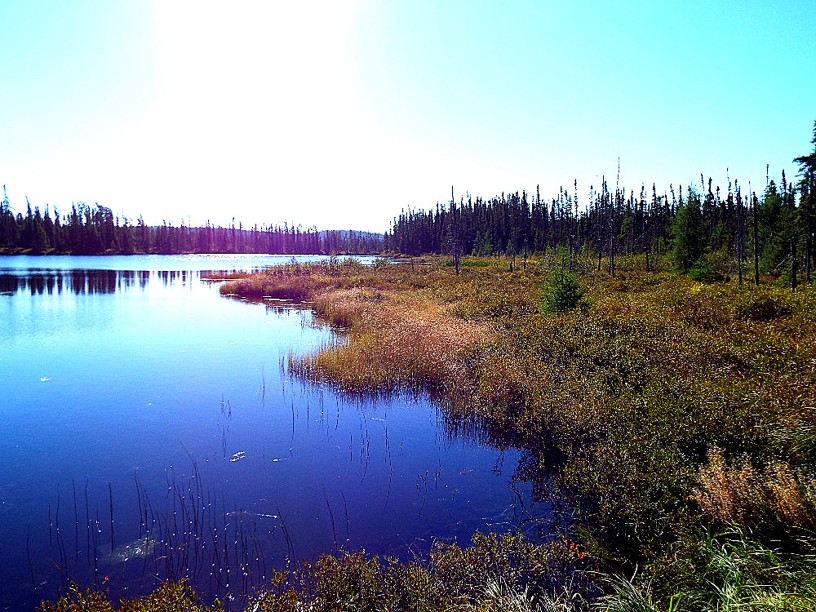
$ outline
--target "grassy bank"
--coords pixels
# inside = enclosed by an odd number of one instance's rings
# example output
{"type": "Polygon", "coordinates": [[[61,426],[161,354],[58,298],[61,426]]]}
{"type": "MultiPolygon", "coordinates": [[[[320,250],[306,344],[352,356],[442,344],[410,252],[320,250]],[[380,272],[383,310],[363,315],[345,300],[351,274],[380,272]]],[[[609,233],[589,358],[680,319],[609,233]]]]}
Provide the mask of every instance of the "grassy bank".
{"type": "MultiPolygon", "coordinates": [[[[461,547],[455,544],[438,544],[425,562],[400,563],[392,559],[372,557],[361,551],[322,556],[314,564],[302,563],[289,574],[279,572],[249,604],[246,609],[254,612],[364,610],[530,610],[537,601],[559,606],[571,601],[585,603],[597,594],[585,555],[574,543],[563,540],[545,546],[533,545],[520,536],[509,534],[501,537],[476,533],[469,547],[461,547]]],[[[127,600],[114,607],[104,592],[84,591],[77,588],[54,604],[46,603],[41,606],[42,612],[112,612],[115,608],[127,612],[161,611],[216,612],[225,609],[219,601],[209,606],[199,599],[186,582],[164,584],[149,596],[127,600]]]]}
{"type": "MultiPolygon", "coordinates": [[[[480,609],[507,609],[511,598],[524,609],[586,609],[591,598],[603,610],[811,609],[816,589],[816,407],[816,291],[808,286],[795,293],[772,285],[702,284],[666,271],[643,273],[639,260],[619,260],[616,278],[595,271],[591,261],[575,263],[584,296],[582,308],[548,313],[545,298],[562,259],[543,259],[512,267],[507,259],[465,260],[459,275],[445,261],[366,267],[351,262],[290,265],[224,283],[222,292],[249,298],[285,298],[308,301],[320,317],[345,331],[341,340],[312,355],[291,355],[289,369],[307,379],[329,381],[348,392],[388,392],[397,389],[428,389],[452,417],[478,418],[493,435],[524,448],[534,460],[526,470],[540,494],[566,504],[574,520],[564,538],[566,552],[514,542],[525,555],[463,589],[436,564],[395,567],[357,554],[327,559],[271,589],[258,609],[286,609],[304,601],[319,609],[333,609],[314,584],[346,585],[331,596],[353,608],[353,592],[369,592],[368,609],[445,609],[455,604],[480,609]],[[456,593],[447,597],[392,601],[382,593],[398,592],[456,593]],[[567,554],[556,572],[548,560],[567,554]],[[370,586],[348,586],[355,575],[370,586]],[[400,583],[393,572],[416,579],[400,583]],[[510,571],[520,565],[540,571],[510,571]]],[[[478,570],[459,559],[464,574],[478,570]]]]}

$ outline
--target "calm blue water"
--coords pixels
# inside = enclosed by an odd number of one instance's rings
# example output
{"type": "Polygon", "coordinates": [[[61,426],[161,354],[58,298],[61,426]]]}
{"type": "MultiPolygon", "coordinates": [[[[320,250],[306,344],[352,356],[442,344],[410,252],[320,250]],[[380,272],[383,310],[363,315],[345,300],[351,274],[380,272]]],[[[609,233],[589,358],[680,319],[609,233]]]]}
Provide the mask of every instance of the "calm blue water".
{"type": "Polygon", "coordinates": [[[531,501],[530,486],[514,476],[520,453],[512,449],[498,450],[470,435],[454,434],[428,399],[407,397],[362,402],[340,397],[329,388],[291,381],[282,366],[288,353],[313,350],[330,339],[330,331],[314,322],[309,310],[244,302],[219,296],[217,285],[200,280],[202,270],[245,270],[287,261],[290,257],[253,256],[0,257],[0,560],[0,610],[28,610],[39,598],[56,596],[69,580],[109,587],[116,594],[137,594],[153,588],[159,579],[188,577],[207,595],[234,593],[239,601],[278,567],[342,547],[409,558],[427,551],[434,539],[467,542],[475,529],[501,531],[537,524],[547,509],[531,501]]]}

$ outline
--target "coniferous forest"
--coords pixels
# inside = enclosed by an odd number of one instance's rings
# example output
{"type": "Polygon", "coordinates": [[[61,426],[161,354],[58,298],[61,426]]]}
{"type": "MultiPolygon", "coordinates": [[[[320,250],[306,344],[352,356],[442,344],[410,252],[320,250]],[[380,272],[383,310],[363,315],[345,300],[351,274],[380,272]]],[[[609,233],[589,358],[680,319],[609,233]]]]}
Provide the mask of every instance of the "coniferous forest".
{"type": "Polygon", "coordinates": [[[599,267],[604,260],[614,275],[615,256],[641,254],[648,271],[653,255],[668,257],[679,271],[709,273],[726,261],[735,275],[757,278],[763,274],[811,277],[815,254],[816,212],[816,123],[813,136],[814,152],[795,159],[800,171],[795,181],[783,173],[777,181],[767,176],[762,192],[729,178],[726,187],[716,186],[701,173],[699,185],[669,186],[668,192],[659,192],[655,184],[631,190],[605,180],[590,188],[587,200],[582,200],[577,182],[550,199],[525,192],[504,193],[488,200],[468,195],[456,201],[452,190],[451,201],[432,210],[402,210],[385,237],[386,250],[412,255],[435,253],[520,256],[563,247],[571,253],[590,252],[597,257],[599,267]]]}
{"type": "Polygon", "coordinates": [[[416,209],[403,210],[384,235],[353,231],[324,231],[285,224],[246,227],[233,221],[228,228],[208,224],[198,227],[163,223],[159,226],[147,226],[141,216],[134,224],[101,205],[73,204],[68,214],[26,203],[25,215],[13,210],[6,194],[0,204],[0,253],[62,254],[209,253],[336,254],[397,253],[401,254],[506,255],[513,257],[565,247],[570,254],[591,253],[614,274],[617,255],[642,255],[648,271],[655,256],[670,259],[678,270],[706,276],[724,271],[757,280],[763,274],[788,277],[794,284],[801,274],[810,282],[816,255],[816,128],[814,123],[814,152],[793,159],[800,169],[796,179],[767,177],[763,191],[729,178],[725,187],[717,186],[702,173],[698,184],[671,186],[661,193],[654,184],[631,190],[603,179],[599,186],[591,186],[585,202],[576,182],[549,199],[526,191],[507,193],[488,199],[468,195],[456,201],[452,188],[451,201],[432,210],[416,209]]]}
{"type": "Polygon", "coordinates": [[[319,231],[315,228],[304,229],[286,224],[245,227],[240,223],[224,227],[207,224],[200,227],[163,223],[159,226],[148,226],[141,215],[135,225],[125,218],[120,220],[109,208],[97,204],[93,206],[83,203],[73,204],[69,213],[63,215],[56,209],[33,207],[27,202],[25,215],[14,212],[4,190],[4,196],[0,204],[0,253],[61,254],[87,255],[106,254],[260,253],[279,254],[361,254],[380,253],[383,248],[383,235],[352,230],[334,231],[319,231]]]}

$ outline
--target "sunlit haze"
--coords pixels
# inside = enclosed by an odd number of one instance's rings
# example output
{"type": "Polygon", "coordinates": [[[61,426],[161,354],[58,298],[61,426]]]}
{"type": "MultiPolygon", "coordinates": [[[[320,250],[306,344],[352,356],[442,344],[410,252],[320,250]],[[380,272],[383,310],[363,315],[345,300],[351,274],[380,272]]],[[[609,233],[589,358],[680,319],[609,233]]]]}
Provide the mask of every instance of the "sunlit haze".
{"type": "Polygon", "coordinates": [[[288,2],[242,1],[6,0],[0,4],[0,177],[15,211],[25,211],[25,202],[66,212],[73,202],[99,203],[132,220],[142,214],[147,222],[275,224],[286,222],[327,229],[385,230],[402,208],[425,208],[468,193],[485,197],[523,189],[550,197],[577,180],[580,201],[605,177],[614,184],[620,157],[620,182],[630,190],[655,181],[661,194],[671,183],[698,184],[702,172],[724,187],[729,176],[764,189],[767,163],[772,178],[797,170],[792,157],[809,152],[816,107],[816,13],[812,0],[760,1],[609,2],[335,1],[288,2]]]}

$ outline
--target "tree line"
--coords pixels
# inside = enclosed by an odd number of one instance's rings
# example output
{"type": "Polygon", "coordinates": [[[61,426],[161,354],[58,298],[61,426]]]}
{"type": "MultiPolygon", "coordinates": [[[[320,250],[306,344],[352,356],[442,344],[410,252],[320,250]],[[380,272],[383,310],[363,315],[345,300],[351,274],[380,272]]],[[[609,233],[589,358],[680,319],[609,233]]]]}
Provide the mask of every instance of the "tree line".
{"type": "Polygon", "coordinates": [[[46,205],[43,210],[26,202],[26,213],[14,213],[4,188],[4,196],[0,204],[0,253],[63,254],[87,255],[108,254],[258,253],[281,254],[367,254],[383,252],[383,234],[345,230],[318,231],[315,227],[305,229],[287,224],[255,226],[248,228],[234,222],[228,227],[216,226],[208,222],[203,226],[174,225],[166,222],[155,226],[146,225],[141,215],[134,225],[128,218],[118,219],[108,207],[83,203],[73,204],[69,213],[62,215],[55,208],[52,213],[46,205]]]}
{"type": "Polygon", "coordinates": [[[409,255],[452,253],[457,270],[460,254],[517,256],[565,247],[572,256],[580,252],[590,253],[614,275],[617,255],[644,255],[646,270],[651,268],[653,255],[669,256],[678,270],[707,274],[713,267],[728,268],[740,277],[750,274],[756,279],[765,274],[789,277],[794,286],[801,274],[809,283],[816,258],[816,122],[813,135],[814,152],[793,159],[799,166],[798,180],[789,182],[783,170],[780,181],[766,179],[766,187],[760,194],[729,178],[724,190],[701,174],[699,184],[673,187],[659,194],[654,182],[649,189],[644,183],[637,192],[601,181],[599,188],[591,187],[586,203],[580,200],[577,182],[550,199],[542,198],[538,186],[534,195],[517,191],[486,199],[468,195],[457,202],[452,189],[451,200],[431,210],[404,209],[384,235],[357,231],[323,231],[284,224],[247,227],[233,221],[228,228],[207,224],[197,227],[167,224],[148,226],[140,215],[135,224],[100,205],[74,204],[66,215],[26,203],[26,215],[12,211],[6,192],[0,204],[0,253],[66,254],[203,253],[346,254],[399,253],[409,255]]]}
{"type": "Polygon", "coordinates": [[[577,182],[548,200],[541,197],[538,186],[534,195],[521,190],[487,199],[465,196],[456,201],[452,192],[451,200],[431,210],[403,210],[384,237],[387,250],[407,254],[452,253],[456,263],[460,254],[482,255],[539,253],[565,247],[572,254],[583,251],[597,256],[599,269],[604,261],[614,275],[616,255],[643,254],[647,271],[655,254],[669,256],[677,269],[687,272],[726,263],[740,279],[751,272],[754,279],[764,274],[788,275],[794,284],[801,273],[809,283],[816,254],[816,126],[814,122],[814,152],[794,159],[800,170],[797,182],[789,181],[783,171],[780,182],[766,177],[766,187],[760,194],[729,178],[724,190],[701,174],[699,185],[669,186],[668,192],[658,193],[655,184],[628,191],[616,183],[613,189],[604,178],[598,189],[591,187],[586,204],[579,199],[577,182]]]}

